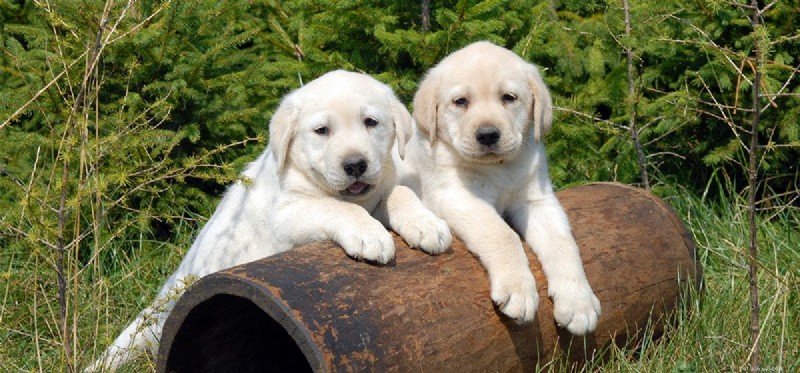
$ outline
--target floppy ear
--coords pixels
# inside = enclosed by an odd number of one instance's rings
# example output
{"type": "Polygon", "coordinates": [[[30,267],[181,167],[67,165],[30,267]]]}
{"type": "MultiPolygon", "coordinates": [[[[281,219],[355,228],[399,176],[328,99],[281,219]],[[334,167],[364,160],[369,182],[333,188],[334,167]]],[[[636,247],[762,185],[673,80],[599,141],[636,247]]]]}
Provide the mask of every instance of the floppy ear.
{"type": "Polygon", "coordinates": [[[419,129],[424,133],[428,134],[431,145],[435,143],[437,132],[438,110],[438,95],[440,87],[440,79],[433,69],[432,69],[421,83],[414,97],[414,102],[413,117],[419,129]]]}
{"type": "Polygon", "coordinates": [[[290,94],[284,98],[276,111],[272,117],[269,127],[269,144],[273,154],[277,161],[278,171],[282,170],[285,164],[291,141],[296,130],[296,123],[298,119],[299,109],[295,101],[294,94],[290,94]]]}
{"type": "Polygon", "coordinates": [[[395,125],[395,133],[399,156],[403,160],[405,153],[405,147],[407,143],[412,135],[413,127],[411,115],[405,106],[392,94],[389,99],[393,121],[395,125]]]}
{"type": "Polygon", "coordinates": [[[528,64],[528,79],[530,87],[534,100],[532,104],[533,119],[534,125],[534,140],[538,143],[550,129],[552,125],[552,101],[549,91],[539,73],[538,69],[533,64],[528,64]]]}

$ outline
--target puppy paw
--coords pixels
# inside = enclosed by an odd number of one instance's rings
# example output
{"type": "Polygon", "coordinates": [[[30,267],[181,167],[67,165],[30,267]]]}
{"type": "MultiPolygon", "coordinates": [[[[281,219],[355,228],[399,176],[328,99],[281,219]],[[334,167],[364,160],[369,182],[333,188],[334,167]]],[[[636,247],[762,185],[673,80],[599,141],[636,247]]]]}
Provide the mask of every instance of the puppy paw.
{"type": "Polygon", "coordinates": [[[336,241],[345,251],[350,256],[355,259],[360,259],[385,264],[392,260],[395,255],[394,241],[390,233],[376,220],[362,222],[362,224],[357,224],[347,229],[342,229],[336,241]]]}
{"type": "Polygon", "coordinates": [[[452,245],[452,236],[449,228],[445,221],[439,218],[428,210],[424,210],[412,218],[405,219],[405,221],[394,224],[393,229],[412,247],[418,248],[425,252],[433,255],[440,254],[447,250],[452,245]]]}
{"type": "Polygon", "coordinates": [[[551,288],[550,295],[552,296],[554,304],[554,317],[559,326],[565,328],[574,335],[582,336],[595,330],[597,325],[597,321],[601,313],[601,307],[598,299],[587,282],[583,281],[583,283],[574,282],[551,288]]]}
{"type": "Polygon", "coordinates": [[[534,320],[539,301],[539,296],[537,291],[535,279],[530,271],[514,274],[507,273],[495,278],[491,278],[491,297],[502,313],[515,320],[519,323],[527,323],[534,320]]]}

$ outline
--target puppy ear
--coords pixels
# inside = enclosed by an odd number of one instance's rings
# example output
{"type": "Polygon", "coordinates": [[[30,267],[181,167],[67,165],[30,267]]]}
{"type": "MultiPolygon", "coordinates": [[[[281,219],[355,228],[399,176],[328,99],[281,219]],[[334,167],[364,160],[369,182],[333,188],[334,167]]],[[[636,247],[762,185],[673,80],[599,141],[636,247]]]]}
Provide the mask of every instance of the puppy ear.
{"type": "Polygon", "coordinates": [[[413,117],[419,129],[424,133],[428,134],[431,146],[434,144],[437,136],[438,106],[438,98],[440,86],[440,79],[435,72],[435,70],[431,70],[421,83],[414,97],[413,117]]]}
{"type": "Polygon", "coordinates": [[[294,94],[290,94],[284,98],[276,111],[273,115],[269,127],[269,144],[273,154],[277,161],[278,171],[282,170],[286,162],[291,140],[294,136],[299,113],[299,108],[294,99],[294,94]]]}
{"type": "Polygon", "coordinates": [[[534,140],[538,143],[550,129],[552,125],[552,102],[550,94],[536,66],[528,64],[528,79],[530,87],[534,100],[532,104],[533,119],[534,125],[534,140]]]}
{"type": "Polygon", "coordinates": [[[389,99],[391,108],[391,112],[395,126],[395,133],[399,156],[402,160],[405,155],[405,147],[412,135],[413,129],[413,120],[410,113],[404,105],[392,94],[389,99]]]}

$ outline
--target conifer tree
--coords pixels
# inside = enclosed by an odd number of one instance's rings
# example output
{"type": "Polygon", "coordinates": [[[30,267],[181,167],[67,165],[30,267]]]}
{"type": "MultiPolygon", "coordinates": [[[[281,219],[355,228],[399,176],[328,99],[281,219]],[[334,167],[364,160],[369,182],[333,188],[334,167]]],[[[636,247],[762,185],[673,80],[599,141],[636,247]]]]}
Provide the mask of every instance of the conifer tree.
{"type": "MultiPolygon", "coordinates": [[[[668,183],[712,197],[756,191],[757,217],[768,219],[795,206],[800,196],[800,81],[798,15],[790,2],[764,4],[759,29],[754,33],[747,7],[713,0],[690,3],[674,0],[630,2],[630,32],[626,36],[624,10],[619,0],[564,1],[522,0],[339,1],[321,2],[308,0],[200,2],[133,0],[125,2],[0,1],[0,239],[1,275],[9,282],[2,319],[24,333],[0,332],[0,339],[36,352],[12,362],[21,370],[56,371],[79,363],[84,352],[103,347],[83,344],[110,338],[137,308],[132,297],[150,298],[146,291],[162,278],[147,284],[124,270],[129,263],[148,257],[179,259],[193,239],[191,234],[212,212],[221,193],[246,163],[265,149],[269,119],[283,95],[329,70],[346,69],[368,73],[392,86],[402,100],[409,103],[424,72],[449,53],[477,40],[488,40],[508,48],[539,66],[556,104],[554,129],[546,138],[552,176],[557,187],[594,180],[641,183],[636,147],[631,139],[627,51],[633,52],[636,130],[655,186],[668,183]],[[752,113],[750,102],[757,70],[761,77],[757,151],[758,183],[750,188],[742,166],[746,163],[752,113]],[[109,304],[99,313],[100,295],[131,293],[131,286],[138,289],[124,304],[109,304]],[[759,65],[750,57],[757,44],[763,56],[759,65]]],[[[153,276],[173,269],[166,259],[153,276]]]]}

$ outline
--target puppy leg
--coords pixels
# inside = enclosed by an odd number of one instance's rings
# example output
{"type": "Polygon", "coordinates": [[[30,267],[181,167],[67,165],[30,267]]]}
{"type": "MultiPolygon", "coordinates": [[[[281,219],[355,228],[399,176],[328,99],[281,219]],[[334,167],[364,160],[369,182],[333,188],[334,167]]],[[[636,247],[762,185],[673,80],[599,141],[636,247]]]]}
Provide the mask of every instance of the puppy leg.
{"type": "Polygon", "coordinates": [[[281,231],[275,233],[284,237],[281,241],[290,243],[294,246],[314,241],[332,240],[339,244],[348,255],[356,259],[363,259],[385,264],[394,258],[395,249],[393,237],[380,222],[374,218],[362,207],[358,205],[330,198],[320,199],[310,199],[306,197],[296,199],[280,204],[276,213],[276,221],[281,222],[281,231]]]}
{"type": "Polygon", "coordinates": [[[432,212],[425,207],[413,191],[407,187],[398,185],[393,188],[388,195],[378,206],[375,216],[386,225],[399,234],[411,247],[415,247],[434,255],[442,253],[452,245],[452,236],[446,222],[439,218],[432,212]]]}
{"type": "Polygon", "coordinates": [[[474,197],[466,192],[458,192],[451,189],[446,193],[434,193],[430,201],[438,215],[445,219],[458,237],[462,239],[470,251],[477,256],[487,271],[491,288],[491,297],[502,313],[521,323],[529,322],[534,319],[539,299],[535,280],[529,266],[520,238],[506,223],[493,207],[487,203],[474,197]]]}
{"type": "Polygon", "coordinates": [[[555,195],[549,193],[536,200],[523,205],[512,211],[510,215],[513,225],[523,235],[538,257],[548,282],[548,294],[552,297],[554,304],[554,316],[558,324],[576,335],[582,335],[594,331],[601,311],[600,302],[593,292],[586,278],[578,247],[573,238],[567,217],[555,195]]]}

